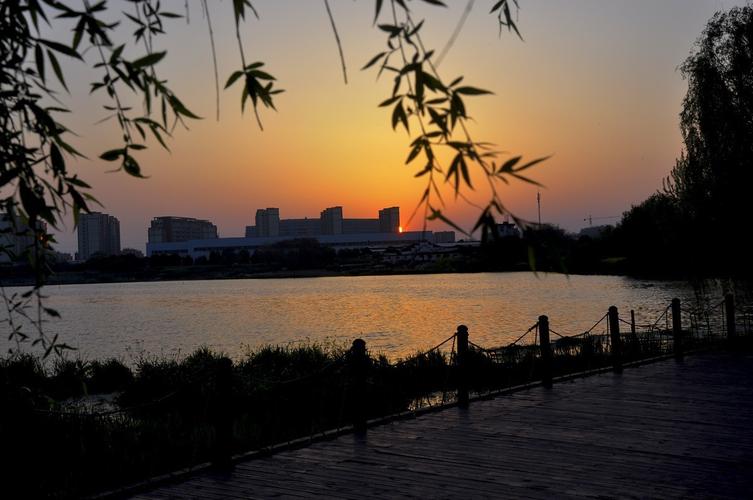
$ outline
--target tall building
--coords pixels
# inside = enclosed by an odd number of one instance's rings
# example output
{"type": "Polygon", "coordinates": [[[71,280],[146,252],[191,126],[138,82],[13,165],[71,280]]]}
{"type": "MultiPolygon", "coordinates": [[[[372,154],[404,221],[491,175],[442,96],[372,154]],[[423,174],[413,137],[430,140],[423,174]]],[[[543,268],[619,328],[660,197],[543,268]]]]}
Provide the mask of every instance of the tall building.
{"type": "Polygon", "coordinates": [[[395,233],[399,232],[400,224],[400,218],[399,207],[390,207],[379,210],[379,231],[383,233],[395,233]]]}
{"type": "Polygon", "coordinates": [[[155,243],[178,242],[193,240],[218,238],[218,234],[217,227],[209,221],[187,217],[161,216],[153,219],[148,230],[148,243],[155,243]]]}
{"type": "Polygon", "coordinates": [[[88,260],[93,254],[98,253],[105,255],[117,255],[120,251],[120,229],[118,219],[110,215],[96,212],[85,214],[81,214],[79,218],[78,231],[78,252],[77,256],[78,260],[88,260]]]}
{"type": "Polygon", "coordinates": [[[279,236],[280,230],[279,208],[267,208],[265,209],[258,209],[255,216],[256,228],[256,237],[275,237],[279,236]]]}
{"type": "Polygon", "coordinates": [[[343,208],[339,206],[337,207],[333,207],[327,208],[321,212],[320,216],[321,226],[321,234],[326,235],[334,235],[343,234],[343,208]]]}

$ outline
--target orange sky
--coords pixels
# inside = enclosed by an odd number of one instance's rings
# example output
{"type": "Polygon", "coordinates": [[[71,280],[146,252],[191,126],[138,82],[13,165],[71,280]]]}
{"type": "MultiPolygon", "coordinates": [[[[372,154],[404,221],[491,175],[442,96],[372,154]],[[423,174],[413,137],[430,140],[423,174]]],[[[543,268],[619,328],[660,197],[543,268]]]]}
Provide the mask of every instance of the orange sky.
{"type": "MultiPolygon", "coordinates": [[[[261,111],[265,130],[260,132],[251,113],[240,115],[240,86],[221,93],[221,121],[214,120],[214,85],[207,28],[197,2],[191,2],[191,24],[174,20],[157,48],[168,49],[168,58],[157,67],[181,97],[204,120],[191,123],[191,131],[177,130],[168,153],[154,146],[139,157],[147,180],[104,172],[112,165],[96,160],[78,162],[76,170],[91,183],[106,212],[120,218],[122,246],[143,249],[150,218],[163,214],[208,218],[219,226],[220,236],[241,236],[258,207],[279,206],[282,218],[316,216],[326,206],[343,205],[345,217],[374,217],[380,207],[400,205],[404,226],[425,184],[412,177],[419,165],[404,166],[410,140],[403,130],[391,131],[389,111],[376,106],[390,94],[389,80],[375,82],[375,73],[358,69],[385,45],[383,33],[372,27],[373,2],[331,1],[348,64],[350,84],[343,84],[335,42],[321,1],[255,1],[262,20],[248,20],[243,33],[247,59],[264,61],[286,92],[276,97],[278,112],[261,111]]],[[[547,187],[542,192],[542,219],[575,231],[584,225],[584,217],[618,215],[659,188],[681,150],[678,115],[686,86],[677,70],[712,13],[735,2],[692,0],[639,1],[521,0],[519,23],[525,42],[505,33],[499,38],[495,18],[487,13],[492,2],[478,1],[459,39],[439,70],[444,78],[465,74],[466,83],[494,91],[494,96],[467,98],[466,104],[475,121],[471,130],[476,140],[495,142],[500,149],[529,158],[555,155],[530,173],[547,187]]],[[[76,114],[65,122],[83,137],[74,141],[91,158],[118,144],[116,123],[93,124],[105,115],[102,96],[89,98],[86,87],[98,75],[74,63],[67,68],[73,94],[66,99],[76,114]]],[[[240,64],[232,26],[231,3],[212,1],[221,83],[240,64]]],[[[439,49],[444,45],[466,2],[452,1],[448,10],[415,5],[417,17],[426,17],[425,43],[439,49]]],[[[507,206],[520,216],[535,219],[536,188],[517,182],[501,191],[507,206]]],[[[475,208],[451,200],[446,211],[467,227],[474,222],[475,208]]],[[[76,239],[70,228],[57,236],[63,251],[75,251],[76,239]]],[[[416,219],[408,230],[421,226],[416,219]]],[[[474,196],[484,200],[486,191],[474,196]]]]}

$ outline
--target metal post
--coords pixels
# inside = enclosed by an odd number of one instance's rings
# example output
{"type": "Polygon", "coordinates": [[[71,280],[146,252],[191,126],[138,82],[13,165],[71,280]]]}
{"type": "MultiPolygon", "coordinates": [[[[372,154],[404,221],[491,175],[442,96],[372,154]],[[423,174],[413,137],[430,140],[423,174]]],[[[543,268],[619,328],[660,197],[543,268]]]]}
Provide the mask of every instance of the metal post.
{"type": "Polygon", "coordinates": [[[681,310],[681,304],[679,298],[674,298],[671,303],[673,335],[674,353],[676,357],[682,357],[683,346],[682,345],[682,333],[681,310]]]}
{"type": "Polygon", "coordinates": [[[469,402],[468,373],[467,359],[468,347],[468,327],[460,324],[457,328],[456,338],[457,344],[457,352],[456,359],[458,375],[458,391],[457,396],[459,408],[468,408],[469,402]]]}
{"type": "Polygon", "coordinates": [[[542,367],[542,382],[545,387],[552,387],[552,355],[550,341],[548,316],[544,315],[540,315],[538,323],[538,327],[540,343],[540,347],[542,367]]]}
{"type": "Polygon", "coordinates": [[[631,309],[630,314],[631,312],[631,333],[634,337],[636,334],[636,329],[635,314],[634,310],[631,309]]]}
{"type": "Polygon", "coordinates": [[[727,332],[727,337],[729,341],[733,341],[736,336],[735,304],[734,298],[733,294],[729,293],[725,295],[725,306],[726,316],[727,326],[726,324],[727,332]]]}
{"type": "Polygon", "coordinates": [[[366,349],[366,342],[361,338],[353,340],[351,350],[350,368],[352,387],[352,392],[351,405],[353,427],[355,432],[361,434],[365,433],[367,428],[366,423],[366,380],[369,361],[366,349]]]}
{"type": "Polygon", "coordinates": [[[611,345],[611,354],[613,369],[614,373],[622,373],[622,340],[620,336],[619,325],[619,316],[617,306],[611,306],[608,311],[609,328],[611,345]]]}

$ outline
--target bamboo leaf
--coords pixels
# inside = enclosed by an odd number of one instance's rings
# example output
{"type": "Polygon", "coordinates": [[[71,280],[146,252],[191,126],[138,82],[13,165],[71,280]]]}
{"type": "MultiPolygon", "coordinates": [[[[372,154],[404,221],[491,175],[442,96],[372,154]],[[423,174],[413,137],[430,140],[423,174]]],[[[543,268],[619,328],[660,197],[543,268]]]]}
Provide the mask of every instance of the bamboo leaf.
{"type": "Polygon", "coordinates": [[[138,59],[131,62],[132,66],[137,69],[139,68],[151,66],[157,63],[164,58],[167,52],[163,51],[161,52],[154,52],[146,55],[138,59]]]}
{"type": "Polygon", "coordinates": [[[40,44],[35,44],[35,62],[38,74],[42,81],[45,82],[45,73],[44,54],[42,48],[40,44]]]}
{"type": "Polygon", "coordinates": [[[464,87],[459,87],[455,89],[456,93],[467,95],[486,95],[493,94],[492,92],[474,87],[468,86],[462,86],[464,87]]]}
{"type": "Polygon", "coordinates": [[[61,67],[55,55],[48,49],[47,54],[54,72],[58,80],[67,92],[70,92],[66,84],[61,67]]]}
{"type": "Polygon", "coordinates": [[[244,75],[245,74],[241,71],[236,71],[230,75],[224,88],[226,89],[233,85],[240,77],[244,75]]]}

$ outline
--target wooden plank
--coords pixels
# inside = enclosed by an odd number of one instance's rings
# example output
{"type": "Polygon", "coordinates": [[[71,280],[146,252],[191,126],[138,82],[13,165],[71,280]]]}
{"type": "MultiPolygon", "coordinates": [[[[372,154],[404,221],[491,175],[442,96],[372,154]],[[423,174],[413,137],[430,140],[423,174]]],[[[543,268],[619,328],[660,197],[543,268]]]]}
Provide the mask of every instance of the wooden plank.
{"type": "Polygon", "coordinates": [[[471,403],[470,410],[451,409],[370,429],[366,438],[347,435],[308,447],[242,463],[226,473],[211,471],[133,497],[141,499],[190,498],[213,500],[220,498],[330,497],[347,499],[391,497],[489,497],[550,498],[618,496],[632,498],[659,497],[700,497],[733,498],[749,495],[753,488],[753,430],[753,357],[715,353],[689,356],[679,363],[672,360],[626,369],[621,376],[608,373],[557,384],[550,390],[539,387],[493,399],[471,403]]]}

